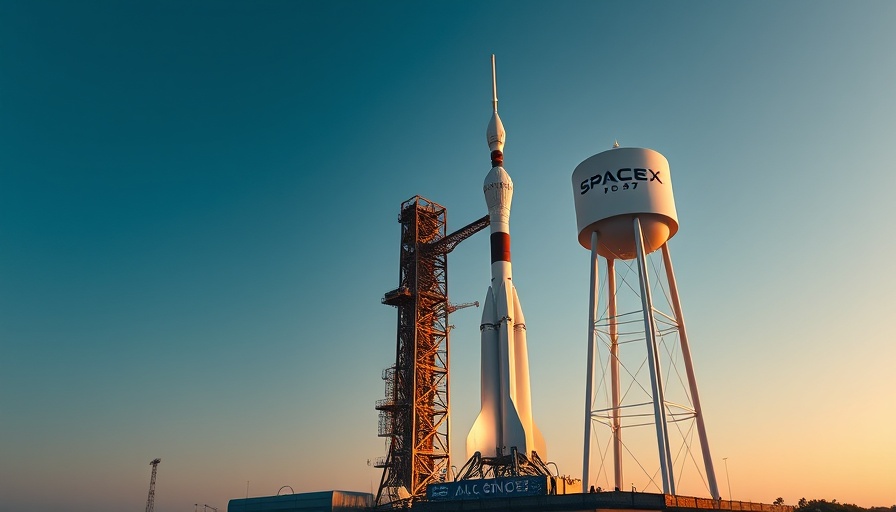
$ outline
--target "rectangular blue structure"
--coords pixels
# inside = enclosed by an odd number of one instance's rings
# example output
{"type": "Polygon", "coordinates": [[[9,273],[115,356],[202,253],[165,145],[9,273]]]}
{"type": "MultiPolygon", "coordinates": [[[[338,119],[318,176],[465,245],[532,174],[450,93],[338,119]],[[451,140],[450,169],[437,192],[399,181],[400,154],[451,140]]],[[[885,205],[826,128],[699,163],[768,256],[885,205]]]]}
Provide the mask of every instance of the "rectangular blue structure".
{"type": "Polygon", "coordinates": [[[525,496],[547,495],[547,476],[520,476],[518,477],[505,477],[489,479],[475,479],[427,485],[427,500],[432,501],[476,500],[525,496]]]}
{"type": "Polygon", "coordinates": [[[341,491],[318,492],[237,499],[230,500],[228,507],[228,512],[356,512],[370,508],[373,504],[373,495],[368,493],[341,491]]]}

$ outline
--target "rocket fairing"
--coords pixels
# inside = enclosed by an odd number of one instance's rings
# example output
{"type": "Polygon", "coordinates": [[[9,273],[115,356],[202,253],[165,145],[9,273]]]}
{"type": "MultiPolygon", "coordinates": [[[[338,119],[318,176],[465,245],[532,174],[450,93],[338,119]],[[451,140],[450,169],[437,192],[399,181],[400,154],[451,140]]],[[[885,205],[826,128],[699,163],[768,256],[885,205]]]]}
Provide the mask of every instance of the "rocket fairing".
{"type": "Polygon", "coordinates": [[[519,453],[529,456],[534,450],[543,458],[546,454],[544,440],[532,417],[526,326],[518,295],[512,281],[509,220],[513,189],[513,184],[503,165],[504,128],[497,111],[497,101],[494,60],[492,55],[493,89],[493,113],[487,129],[487,140],[491,154],[492,167],[485,179],[483,188],[490,221],[491,283],[485,298],[480,329],[481,333],[481,410],[467,438],[467,458],[479,451],[485,458],[508,453],[515,447],[519,453]]]}

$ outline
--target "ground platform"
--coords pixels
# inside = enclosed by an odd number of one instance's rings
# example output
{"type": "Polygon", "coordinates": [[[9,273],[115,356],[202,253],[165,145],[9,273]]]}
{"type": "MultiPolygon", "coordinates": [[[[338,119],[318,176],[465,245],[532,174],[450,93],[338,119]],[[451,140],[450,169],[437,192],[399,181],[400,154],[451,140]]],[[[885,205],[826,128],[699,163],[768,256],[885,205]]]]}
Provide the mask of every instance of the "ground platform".
{"type": "Polygon", "coordinates": [[[637,511],[704,512],[713,510],[747,512],[793,512],[793,506],[722,500],[715,500],[704,498],[636,492],[611,491],[606,492],[575,494],[528,496],[474,500],[442,501],[421,501],[414,503],[411,510],[415,512],[541,512],[616,511],[622,510],[637,511]]]}

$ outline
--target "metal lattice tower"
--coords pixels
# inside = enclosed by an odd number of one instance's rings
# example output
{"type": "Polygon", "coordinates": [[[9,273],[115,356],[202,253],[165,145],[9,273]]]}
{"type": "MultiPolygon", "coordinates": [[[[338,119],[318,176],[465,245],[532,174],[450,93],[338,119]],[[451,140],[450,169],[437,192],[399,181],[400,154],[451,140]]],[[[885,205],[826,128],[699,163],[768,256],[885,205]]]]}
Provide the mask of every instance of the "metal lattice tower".
{"type": "Polygon", "coordinates": [[[448,301],[447,278],[447,254],[465,239],[488,225],[488,216],[484,217],[446,236],[447,209],[418,195],[402,203],[399,218],[401,229],[399,287],[385,294],[382,303],[396,307],[398,312],[396,363],[382,372],[386,387],[386,397],[375,404],[379,412],[378,436],[391,438],[388,454],[376,460],[375,466],[384,470],[376,497],[376,505],[396,504],[424,495],[428,484],[444,480],[450,469],[448,416],[449,410],[448,316],[452,308],[448,301]]]}
{"type": "Polygon", "coordinates": [[[155,486],[157,471],[157,467],[161,460],[160,458],[156,458],[149,463],[152,465],[152,470],[150,484],[146,506],[146,512],[153,512],[154,506],[155,490],[155,486]]]}

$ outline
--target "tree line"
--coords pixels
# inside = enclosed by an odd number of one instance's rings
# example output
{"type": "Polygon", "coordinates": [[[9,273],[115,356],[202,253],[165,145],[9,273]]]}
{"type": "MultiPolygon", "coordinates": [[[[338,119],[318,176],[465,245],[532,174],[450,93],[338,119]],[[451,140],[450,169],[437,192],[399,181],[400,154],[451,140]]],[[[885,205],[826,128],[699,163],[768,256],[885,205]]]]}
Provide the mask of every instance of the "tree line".
{"type": "MultiPolygon", "coordinates": [[[[795,508],[794,512],[896,512],[896,505],[888,507],[877,507],[865,508],[849,503],[840,503],[835,499],[829,501],[822,499],[805,500],[807,498],[801,498],[795,508]]],[[[785,501],[780,497],[775,500],[774,504],[783,505],[785,501]]]]}

